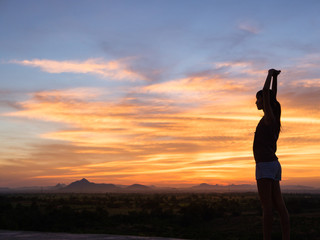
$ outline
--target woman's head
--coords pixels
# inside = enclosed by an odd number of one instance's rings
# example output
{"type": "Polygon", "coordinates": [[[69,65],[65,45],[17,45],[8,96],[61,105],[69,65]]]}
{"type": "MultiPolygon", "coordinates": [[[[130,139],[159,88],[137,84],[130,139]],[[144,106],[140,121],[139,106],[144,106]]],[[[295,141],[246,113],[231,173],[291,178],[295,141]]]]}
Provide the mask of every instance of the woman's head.
{"type": "MultiPolygon", "coordinates": [[[[256,93],[256,97],[257,99],[256,104],[259,110],[262,109],[263,109],[263,90],[261,90],[256,93]]],[[[279,103],[276,98],[272,90],[269,90],[270,102],[272,108],[278,103],[279,103]]]]}
{"type": "MultiPolygon", "coordinates": [[[[279,102],[277,100],[272,90],[269,90],[270,102],[271,107],[274,115],[279,126],[279,130],[280,130],[281,122],[280,123],[281,111],[281,106],[279,102]]],[[[256,103],[258,109],[261,110],[264,108],[263,99],[263,90],[261,90],[257,92],[256,95],[257,100],[256,103]]]]}
{"type": "Polygon", "coordinates": [[[258,110],[262,110],[263,108],[263,97],[262,90],[261,90],[257,92],[256,97],[256,105],[258,110]]]}

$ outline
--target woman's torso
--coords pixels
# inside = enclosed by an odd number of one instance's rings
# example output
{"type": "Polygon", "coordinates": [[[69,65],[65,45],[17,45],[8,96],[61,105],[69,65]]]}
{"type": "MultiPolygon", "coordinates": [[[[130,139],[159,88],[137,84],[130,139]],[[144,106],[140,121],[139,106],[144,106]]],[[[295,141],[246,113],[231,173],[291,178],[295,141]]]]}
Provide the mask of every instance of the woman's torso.
{"type": "Polygon", "coordinates": [[[254,156],[256,163],[261,162],[266,162],[277,161],[278,159],[275,153],[276,153],[277,147],[277,142],[279,134],[275,123],[273,124],[267,125],[264,120],[264,118],[262,118],[256,128],[256,130],[254,138],[253,148],[254,156]]]}

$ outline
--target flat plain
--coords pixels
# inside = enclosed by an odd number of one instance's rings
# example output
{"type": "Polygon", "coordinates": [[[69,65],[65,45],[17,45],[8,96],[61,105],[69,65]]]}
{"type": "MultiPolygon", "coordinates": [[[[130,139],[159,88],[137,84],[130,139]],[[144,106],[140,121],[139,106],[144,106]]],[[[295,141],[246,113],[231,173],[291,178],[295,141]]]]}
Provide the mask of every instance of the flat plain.
{"type": "MultiPolygon", "coordinates": [[[[0,194],[0,229],[16,231],[35,231],[39,233],[52,234],[80,234],[78,240],[90,233],[91,238],[82,239],[104,239],[101,237],[116,237],[110,235],[121,235],[126,238],[120,239],[133,239],[129,236],[136,236],[133,240],[143,236],[150,239],[165,238],[231,240],[240,239],[251,240],[262,239],[261,224],[261,209],[257,193],[153,193],[145,194],[141,193],[119,194],[115,193],[95,194],[81,194],[71,193],[65,194],[40,193],[36,194],[0,194]]],[[[295,194],[283,194],[291,217],[292,239],[302,239],[315,240],[320,239],[320,194],[295,194]]],[[[275,214],[274,220],[273,239],[281,239],[281,231],[279,217],[275,214]]]]}

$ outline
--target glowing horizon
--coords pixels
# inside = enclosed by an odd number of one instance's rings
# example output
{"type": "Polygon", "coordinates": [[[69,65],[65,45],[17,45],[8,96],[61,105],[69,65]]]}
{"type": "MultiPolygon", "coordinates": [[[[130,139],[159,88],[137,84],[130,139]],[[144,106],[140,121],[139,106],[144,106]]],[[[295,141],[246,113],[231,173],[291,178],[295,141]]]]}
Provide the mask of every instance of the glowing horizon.
{"type": "MultiPolygon", "coordinates": [[[[76,23],[70,19],[68,11],[62,11],[58,4],[45,1],[37,6],[41,16],[33,16],[28,23],[35,28],[23,43],[20,37],[26,33],[25,28],[17,27],[20,21],[12,22],[8,20],[12,14],[20,20],[32,12],[28,7],[15,13],[17,3],[6,2],[0,23],[9,22],[10,28],[3,28],[0,38],[4,43],[0,48],[2,54],[0,64],[1,89],[0,110],[2,148],[0,162],[0,187],[64,184],[86,177],[89,181],[119,184],[141,184],[163,186],[207,183],[212,184],[231,184],[254,183],[254,163],[252,145],[255,128],[263,113],[255,107],[255,93],[262,88],[268,68],[282,69],[279,77],[278,98],[282,106],[282,130],[278,144],[278,156],[283,168],[283,184],[297,184],[311,186],[320,186],[319,140],[320,124],[320,72],[318,68],[319,58],[316,38],[288,37],[295,27],[281,20],[284,16],[291,19],[290,10],[268,20],[262,18],[268,11],[259,5],[252,6],[261,16],[254,15],[251,19],[244,18],[247,4],[238,8],[205,1],[198,5],[191,1],[181,11],[180,6],[166,1],[154,4],[165,12],[169,5],[180,13],[169,13],[170,23],[147,1],[138,1],[138,5],[132,8],[118,3],[100,3],[94,6],[84,2],[75,8],[81,11],[88,8],[93,11],[84,16],[75,12],[76,23]],[[124,13],[137,13],[132,19],[126,14],[106,16],[102,10],[111,8],[124,13]],[[196,7],[205,12],[197,15],[190,22],[189,14],[196,7]],[[51,26],[52,32],[45,32],[41,20],[51,26]],[[61,11],[62,20],[58,20],[54,15],[61,11]],[[146,15],[140,16],[140,7],[144,9],[146,15]],[[218,11],[213,16],[207,8],[218,11]],[[276,33],[279,39],[268,37],[276,33]],[[218,12],[230,12],[226,16],[218,12]],[[291,49],[299,46],[299,52],[291,49]],[[276,22],[280,26],[271,28],[276,22]],[[310,49],[304,46],[311,43],[310,49]]],[[[309,16],[298,17],[293,20],[311,30],[308,22],[312,19],[320,22],[318,14],[312,10],[309,16]]],[[[296,4],[295,8],[304,7],[311,11],[312,7],[296,4]]],[[[71,1],[65,5],[66,9],[74,8],[71,1]]]]}

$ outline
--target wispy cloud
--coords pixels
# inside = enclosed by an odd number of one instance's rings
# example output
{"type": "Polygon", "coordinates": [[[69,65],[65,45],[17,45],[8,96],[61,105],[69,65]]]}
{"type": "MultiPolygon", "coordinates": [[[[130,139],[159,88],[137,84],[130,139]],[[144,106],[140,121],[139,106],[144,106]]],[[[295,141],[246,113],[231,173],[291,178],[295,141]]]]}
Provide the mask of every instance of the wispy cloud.
{"type": "Polygon", "coordinates": [[[239,29],[252,34],[257,34],[261,31],[261,27],[259,26],[257,22],[250,20],[251,21],[247,20],[245,21],[241,21],[238,25],[238,27],[239,29]]]}
{"type": "Polygon", "coordinates": [[[248,77],[252,78],[254,77],[255,78],[263,76],[267,73],[265,69],[260,69],[254,66],[254,63],[251,61],[246,61],[237,60],[233,61],[215,62],[214,61],[213,66],[218,70],[222,70],[223,76],[220,77],[224,79],[227,77],[232,78],[237,78],[238,82],[245,82],[244,80],[248,77]],[[238,81],[240,77],[241,81],[238,81]]]}
{"type": "Polygon", "coordinates": [[[179,79],[151,85],[144,87],[143,90],[148,92],[148,91],[156,93],[180,94],[187,95],[192,92],[196,93],[197,92],[201,94],[201,92],[216,91],[216,92],[221,91],[234,91],[243,89],[244,85],[241,83],[236,83],[235,81],[216,78],[204,77],[200,76],[198,77],[194,76],[194,77],[179,79]]]}
{"type": "Polygon", "coordinates": [[[187,76],[183,78],[174,79],[163,82],[151,84],[140,88],[139,91],[143,92],[159,94],[166,94],[166,96],[170,96],[177,100],[181,98],[188,98],[190,103],[190,99],[195,99],[200,102],[206,101],[209,99],[214,102],[216,100],[220,98],[227,99],[229,93],[235,97],[246,94],[253,90],[252,80],[265,72],[254,70],[252,63],[237,61],[233,62],[214,62],[209,64],[210,68],[197,72],[188,73],[187,76]]]}
{"type": "Polygon", "coordinates": [[[144,77],[127,66],[124,60],[106,61],[102,59],[89,59],[84,61],[72,60],[60,61],[44,59],[34,59],[30,60],[13,60],[9,62],[13,63],[18,64],[26,66],[35,67],[39,68],[44,71],[50,73],[67,73],[90,74],[94,74],[99,75],[105,78],[119,80],[139,80],[144,79],[144,77]]]}

